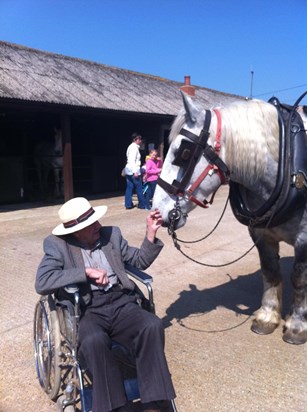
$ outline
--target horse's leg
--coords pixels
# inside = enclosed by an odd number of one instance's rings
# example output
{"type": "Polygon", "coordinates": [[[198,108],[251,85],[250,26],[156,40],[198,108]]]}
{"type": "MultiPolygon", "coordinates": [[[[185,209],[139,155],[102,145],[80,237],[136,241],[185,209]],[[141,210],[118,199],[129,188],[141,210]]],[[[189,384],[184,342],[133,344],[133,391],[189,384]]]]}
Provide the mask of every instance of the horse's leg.
{"type": "Polygon", "coordinates": [[[260,229],[251,229],[250,232],[252,238],[255,243],[258,250],[262,272],[263,284],[263,295],[260,309],[255,314],[255,318],[252,323],[251,330],[256,333],[261,334],[269,334],[273,332],[279,324],[281,319],[282,280],[279,263],[279,242],[268,236],[260,229]]]}
{"type": "Polygon", "coordinates": [[[294,269],[291,278],[294,291],[293,292],[293,299],[291,313],[285,323],[283,339],[286,342],[294,344],[302,344],[307,342],[307,245],[305,244],[295,248],[295,260],[294,269]]]}

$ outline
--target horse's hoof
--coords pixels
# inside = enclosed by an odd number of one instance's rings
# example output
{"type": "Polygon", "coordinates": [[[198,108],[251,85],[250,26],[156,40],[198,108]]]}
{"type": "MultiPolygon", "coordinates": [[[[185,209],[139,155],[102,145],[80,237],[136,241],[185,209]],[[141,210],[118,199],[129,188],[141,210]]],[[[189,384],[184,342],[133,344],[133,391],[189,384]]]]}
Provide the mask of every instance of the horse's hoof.
{"type": "Polygon", "coordinates": [[[267,335],[273,333],[276,328],[277,328],[278,324],[270,323],[261,323],[255,319],[254,319],[251,326],[251,330],[255,333],[262,335],[267,335]]]}
{"type": "Polygon", "coordinates": [[[307,331],[297,332],[288,329],[284,332],[283,336],[283,340],[287,343],[298,345],[303,344],[307,342],[307,331]]]}

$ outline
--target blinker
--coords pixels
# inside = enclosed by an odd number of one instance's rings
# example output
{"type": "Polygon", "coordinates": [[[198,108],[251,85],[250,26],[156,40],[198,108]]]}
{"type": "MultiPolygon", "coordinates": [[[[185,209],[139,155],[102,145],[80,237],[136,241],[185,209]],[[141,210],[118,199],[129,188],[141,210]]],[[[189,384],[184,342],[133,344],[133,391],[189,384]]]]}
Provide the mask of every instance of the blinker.
{"type": "Polygon", "coordinates": [[[187,167],[188,165],[195,148],[195,143],[187,140],[182,140],[179,149],[173,162],[172,163],[173,165],[181,167],[187,167]]]}

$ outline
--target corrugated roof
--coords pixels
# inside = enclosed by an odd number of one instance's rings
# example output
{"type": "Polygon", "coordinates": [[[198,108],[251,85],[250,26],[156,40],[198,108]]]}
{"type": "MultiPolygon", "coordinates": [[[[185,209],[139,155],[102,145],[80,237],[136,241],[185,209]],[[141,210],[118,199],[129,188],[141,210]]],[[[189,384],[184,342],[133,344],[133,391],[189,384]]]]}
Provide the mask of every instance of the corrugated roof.
{"type": "MultiPolygon", "coordinates": [[[[176,115],[182,106],[179,89],[184,84],[159,77],[108,66],[89,61],[38,50],[15,44],[0,41],[0,98],[17,99],[34,102],[43,102],[81,107],[143,113],[176,115]]],[[[240,97],[196,86],[196,100],[208,108],[220,104],[224,104],[240,97]]]]}

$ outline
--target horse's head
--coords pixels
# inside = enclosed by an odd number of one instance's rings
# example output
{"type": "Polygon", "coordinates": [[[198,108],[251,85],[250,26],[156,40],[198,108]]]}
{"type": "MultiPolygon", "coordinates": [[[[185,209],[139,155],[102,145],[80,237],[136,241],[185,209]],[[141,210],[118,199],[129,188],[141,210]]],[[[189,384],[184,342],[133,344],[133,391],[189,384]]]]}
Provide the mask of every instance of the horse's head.
{"type": "Polygon", "coordinates": [[[164,226],[170,226],[174,229],[181,227],[185,224],[188,213],[197,205],[205,207],[209,203],[207,199],[226,179],[228,172],[226,165],[222,161],[223,150],[219,141],[215,141],[216,137],[221,134],[215,132],[219,126],[219,113],[208,110],[200,110],[187,95],[182,94],[184,107],[175,120],[170,133],[170,146],[165,159],[153,200],[153,208],[158,208],[163,216],[164,226]]]}

